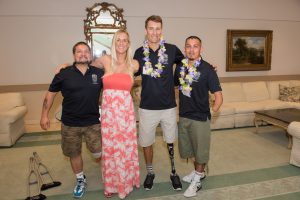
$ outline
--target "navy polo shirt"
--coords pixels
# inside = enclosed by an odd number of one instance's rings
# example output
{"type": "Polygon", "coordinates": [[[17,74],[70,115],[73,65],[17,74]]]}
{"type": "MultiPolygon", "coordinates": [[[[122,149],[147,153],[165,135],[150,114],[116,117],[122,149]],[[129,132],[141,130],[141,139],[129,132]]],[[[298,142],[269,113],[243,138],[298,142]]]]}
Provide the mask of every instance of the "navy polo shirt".
{"type": "MultiPolygon", "coordinates": [[[[138,60],[140,68],[139,67],[139,72],[134,75],[142,75],[142,86],[141,97],[140,108],[144,109],[153,110],[159,110],[172,108],[176,107],[174,86],[173,65],[176,64],[180,64],[180,63],[184,56],[183,55],[177,46],[171,44],[165,43],[166,52],[165,52],[168,56],[168,63],[164,65],[163,71],[160,77],[156,78],[146,75],[142,73],[145,61],[142,59],[144,58],[143,51],[143,47],[138,48],[135,52],[134,59],[138,60]]],[[[154,52],[150,47],[149,49],[150,53],[149,57],[153,68],[157,68],[155,66],[158,62],[158,54],[159,48],[154,52]]]]}
{"type": "Polygon", "coordinates": [[[65,125],[69,126],[82,127],[100,123],[99,120],[99,102],[100,92],[103,86],[102,83],[102,77],[104,73],[103,70],[90,65],[84,76],[74,65],[73,65],[61,70],[60,73],[56,74],[49,88],[49,92],[57,92],[61,91],[63,97],[62,108],[62,121],[65,125]]]}
{"type": "MultiPolygon", "coordinates": [[[[206,121],[207,119],[211,119],[211,115],[209,105],[209,92],[214,93],[222,90],[220,84],[218,77],[214,69],[210,64],[203,60],[201,60],[201,64],[197,67],[197,71],[201,73],[198,81],[193,81],[191,87],[192,87],[191,96],[192,97],[188,97],[182,94],[181,89],[179,92],[179,116],[190,119],[201,121],[206,121]]],[[[175,72],[175,85],[179,85],[180,71],[181,66],[177,66],[175,72]]]]}

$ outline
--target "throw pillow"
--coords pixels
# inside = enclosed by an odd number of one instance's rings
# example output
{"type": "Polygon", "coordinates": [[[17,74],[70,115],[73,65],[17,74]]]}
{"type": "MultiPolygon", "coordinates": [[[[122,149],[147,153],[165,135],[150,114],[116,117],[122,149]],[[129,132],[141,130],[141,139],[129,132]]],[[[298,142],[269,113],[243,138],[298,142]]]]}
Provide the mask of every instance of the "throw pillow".
{"type": "Polygon", "coordinates": [[[279,84],[279,100],[291,102],[300,102],[300,86],[293,87],[289,87],[279,84]]]}

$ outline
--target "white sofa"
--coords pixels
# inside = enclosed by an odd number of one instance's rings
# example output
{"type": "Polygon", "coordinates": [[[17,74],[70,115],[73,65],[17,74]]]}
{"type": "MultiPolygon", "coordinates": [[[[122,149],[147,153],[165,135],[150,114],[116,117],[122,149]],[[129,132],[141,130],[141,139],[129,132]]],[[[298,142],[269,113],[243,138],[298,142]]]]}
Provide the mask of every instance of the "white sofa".
{"type": "Polygon", "coordinates": [[[287,130],[289,134],[293,137],[293,144],[291,152],[290,160],[290,164],[300,167],[300,122],[296,121],[295,121],[291,123],[290,123],[287,130]]]}
{"type": "Polygon", "coordinates": [[[281,109],[286,108],[296,108],[300,109],[300,102],[291,102],[283,101],[279,100],[279,85],[290,87],[300,86],[300,80],[287,80],[285,81],[266,81],[244,82],[229,82],[221,83],[223,98],[223,104],[218,112],[212,112],[212,116],[211,125],[212,129],[230,128],[239,127],[250,126],[254,126],[254,111],[259,110],[281,109]]]}
{"type": "MultiPolygon", "coordinates": [[[[290,87],[300,86],[300,80],[286,80],[284,81],[264,81],[242,82],[229,82],[221,83],[223,98],[223,104],[218,112],[214,113],[211,109],[212,116],[211,123],[211,129],[220,129],[240,127],[250,126],[254,126],[254,111],[259,110],[265,110],[285,108],[296,108],[300,109],[300,103],[292,102],[288,102],[279,100],[279,85],[290,87]]],[[[136,112],[140,101],[141,86],[137,83],[133,89],[132,94],[135,106],[136,112]]],[[[176,89],[176,101],[178,106],[178,89],[176,89]]],[[[178,114],[178,107],[177,112],[178,114]]]]}
{"type": "Polygon", "coordinates": [[[0,146],[11,146],[15,144],[16,140],[24,134],[24,117],[27,111],[24,101],[21,94],[19,93],[0,93],[0,146]]]}

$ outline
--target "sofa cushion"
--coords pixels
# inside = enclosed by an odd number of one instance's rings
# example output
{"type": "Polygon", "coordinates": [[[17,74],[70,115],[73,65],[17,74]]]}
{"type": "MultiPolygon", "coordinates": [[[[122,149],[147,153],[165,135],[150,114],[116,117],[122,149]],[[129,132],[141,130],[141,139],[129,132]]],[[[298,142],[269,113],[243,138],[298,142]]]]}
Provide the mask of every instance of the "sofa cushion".
{"type": "Polygon", "coordinates": [[[298,102],[284,102],[287,103],[289,107],[287,108],[293,108],[300,109],[300,103],[298,102]]]}
{"type": "Polygon", "coordinates": [[[238,113],[240,114],[235,114],[234,117],[235,123],[235,127],[241,127],[250,126],[254,126],[254,118],[255,114],[253,113],[238,113]]]}
{"type": "Polygon", "coordinates": [[[214,116],[221,116],[230,115],[234,115],[235,113],[235,108],[227,105],[225,104],[226,105],[222,105],[218,111],[219,112],[213,112],[211,109],[211,115],[214,116]]]}
{"type": "Polygon", "coordinates": [[[294,102],[300,102],[300,86],[291,87],[287,87],[280,84],[279,87],[279,98],[281,101],[294,102]]]}
{"type": "Polygon", "coordinates": [[[22,97],[21,93],[0,93],[0,111],[7,111],[18,106],[22,106],[25,105],[25,104],[22,97]]]}
{"type": "Polygon", "coordinates": [[[296,86],[300,86],[300,80],[291,80],[290,82],[290,86],[293,86],[291,87],[296,86]]]}
{"type": "Polygon", "coordinates": [[[230,83],[222,83],[221,85],[222,89],[223,101],[224,103],[233,102],[241,102],[246,100],[246,99],[243,92],[241,83],[239,82],[232,82],[230,83]]]}
{"type": "Polygon", "coordinates": [[[262,81],[259,81],[255,82],[248,82],[242,83],[243,90],[245,94],[247,102],[253,102],[258,101],[265,100],[269,99],[269,95],[268,90],[266,86],[266,83],[262,81]]]}
{"type": "MultiPolygon", "coordinates": [[[[13,123],[24,116],[25,115],[27,111],[27,107],[25,106],[17,106],[19,107],[15,107],[15,108],[8,111],[2,112],[0,112],[0,123],[1,125],[5,124],[9,124],[13,123]]],[[[0,129],[1,131],[1,126],[0,129]]]]}
{"type": "Polygon", "coordinates": [[[298,167],[300,167],[300,139],[296,138],[293,138],[293,144],[290,157],[290,164],[294,165],[298,167]]]}
{"type": "Polygon", "coordinates": [[[234,128],[235,124],[234,115],[225,115],[223,116],[216,116],[211,118],[211,129],[219,129],[230,128],[234,128]]]}
{"type": "Polygon", "coordinates": [[[278,109],[282,109],[289,108],[291,107],[288,102],[286,102],[274,99],[269,99],[271,100],[266,100],[259,102],[260,104],[264,106],[264,110],[278,109]]]}
{"type": "Polygon", "coordinates": [[[286,86],[290,86],[290,81],[269,81],[268,83],[267,81],[268,92],[269,90],[270,99],[279,99],[279,84],[286,86]]]}
{"type": "Polygon", "coordinates": [[[247,113],[254,113],[254,111],[259,110],[264,110],[264,105],[256,102],[234,102],[226,104],[231,107],[234,107],[235,108],[235,112],[236,114],[247,113]]]}

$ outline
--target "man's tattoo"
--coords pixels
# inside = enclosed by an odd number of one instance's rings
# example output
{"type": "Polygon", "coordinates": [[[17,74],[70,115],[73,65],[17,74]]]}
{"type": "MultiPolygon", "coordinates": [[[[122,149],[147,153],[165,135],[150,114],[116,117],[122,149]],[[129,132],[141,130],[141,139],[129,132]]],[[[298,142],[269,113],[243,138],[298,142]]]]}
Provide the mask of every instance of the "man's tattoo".
{"type": "Polygon", "coordinates": [[[48,105],[48,103],[47,99],[44,99],[43,105],[43,109],[47,109],[48,107],[47,103],[48,105]]]}

